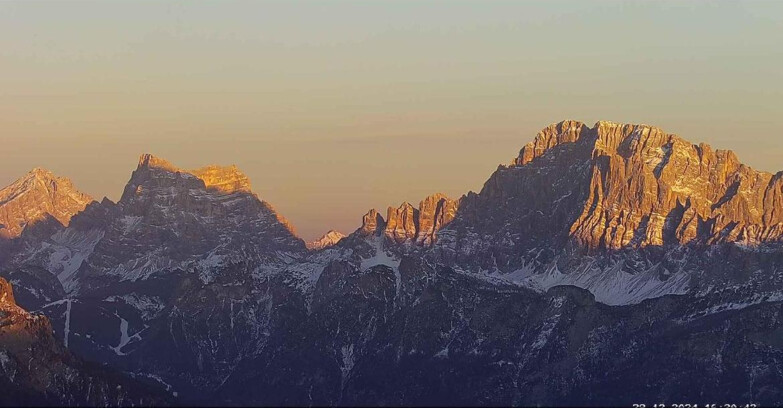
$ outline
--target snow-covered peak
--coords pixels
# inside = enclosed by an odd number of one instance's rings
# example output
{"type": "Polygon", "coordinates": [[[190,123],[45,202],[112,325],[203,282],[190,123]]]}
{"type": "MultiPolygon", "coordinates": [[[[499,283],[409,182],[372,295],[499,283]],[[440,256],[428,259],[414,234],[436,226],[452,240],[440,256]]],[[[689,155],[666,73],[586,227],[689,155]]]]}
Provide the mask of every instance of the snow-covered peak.
{"type": "Polygon", "coordinates": [[[318,250],[327,248],[335,245],[341,240],[347,236],[340,232],[334,230],[330,230],[320,238],[314,241],[307,244],[307,247],[312,250],[318,250]]]}

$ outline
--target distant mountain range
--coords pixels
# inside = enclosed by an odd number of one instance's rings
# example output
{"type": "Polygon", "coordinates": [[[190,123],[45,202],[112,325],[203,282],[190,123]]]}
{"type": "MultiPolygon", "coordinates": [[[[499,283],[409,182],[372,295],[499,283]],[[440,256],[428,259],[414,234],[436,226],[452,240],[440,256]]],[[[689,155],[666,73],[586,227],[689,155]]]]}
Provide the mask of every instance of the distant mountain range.
{"type": "Polygon", "coordinates": [[[347,236],[334,231],[307,245],[280,213],[253,193],[248,179],[238,168],[213,166],[186,171],[152,155],[142,155],[119,201],[94,201],[66,179],[37,168],[0,192],[0,275],[13,285],[14,301],[0,302],[0,384],[15,392],[0,396],[0,405],[39,401],[46,404],[128,405],[131,397],[145,405],[564,405],[629,406],[635,403],[729,403],[783,405],[783,176],[757,171],[740,163],[734,153],[692,143],[652,126],[599,122],[591,127],[577,121],[565,121],[546,127],[506,165],[500,165],[480,190],[454,199],[435,193],[415,206],[408,203],[365,214],[360,228],[347,236]],[[51,356],[19,372],[28,357],[17,344],[37,344],[51,356]]]}

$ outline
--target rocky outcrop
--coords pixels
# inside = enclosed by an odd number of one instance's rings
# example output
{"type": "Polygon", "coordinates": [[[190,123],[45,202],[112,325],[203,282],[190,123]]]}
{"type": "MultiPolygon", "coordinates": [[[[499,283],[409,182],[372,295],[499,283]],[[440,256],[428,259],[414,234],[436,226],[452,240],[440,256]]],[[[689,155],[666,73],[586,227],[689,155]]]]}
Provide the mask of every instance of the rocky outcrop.
{"type": "Polygon", "coordinates": [[[378,235],[382,233],[386,226],[386,224],[382,216],[374,209],[370,209],[363,217],[362,221],[362,225],[357,232],[362,236],[369,236],[378,235]]]}
{"type": "Polygon", "coordinates": [[[419,210],[415,209],[410,203],[404,202],[398,208],[390,207],[387,210],[386,227],[384,233],[386,237],[398,243],[402,243],[415,238],[419,227],[419,210]]]}
{"type": "Polygon", "coordinates": [[[40,168],[35,168],[26,175],[0,191],[0,239],[10,239],[19,237],[26,228],[51,220],[66,226],[70,223],[71,218],[83,210],[93,199],[89,196],[78,191],[69,179],[56,176],[47,170],[40,168]]]}
{"type": "Polygon", "coordinates": [[[13,293],[12,288],[9,282],[2,278],[0,278],[0,309],[6,310],[10,307],[15,306],[16,304],[13,293]]]}
{"type": "Polygon", "coordinates": [[[341,240],[346,237],[346,235],[334,230],[330,230],[320,238],[314,241],[307,244],[308,249],[313,250],[319,250],[323,249],[328,248],[337,244],[341,240]]]}
{"type": "Polygon", "coordinates": [[[437,232],[451,222],[456,216],[460,200],[454,200],[441,193],[436,193],[422,200],[417,209],[409,203],[405,202],[398,207],[388,207],[386,220],[375,210],[370,210],[363,218],[362,226],[357,231],[359,236],[383,235],[395,244],[411,243],[421,247],[428,247],[434,244],[437,238],[437,232]]]}
{"type": "Polygon", "coordinates": [[[453,200],[441,193],[437,193],[426,198],[420,202],[418,214],[419,219],[418,224],[418,229],[416,235],[416,243],[420,245],[430,246],[437,240],[437,231],[450,223],[456,215],[459,205],[459,200],[453,200]]]}

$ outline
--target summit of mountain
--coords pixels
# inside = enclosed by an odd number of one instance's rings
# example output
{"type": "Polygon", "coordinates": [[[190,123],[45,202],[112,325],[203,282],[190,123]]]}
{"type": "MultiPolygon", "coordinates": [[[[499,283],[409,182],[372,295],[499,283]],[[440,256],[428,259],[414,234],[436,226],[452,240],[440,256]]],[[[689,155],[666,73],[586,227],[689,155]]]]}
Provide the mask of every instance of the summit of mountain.
{"type": "Polygon", "coordinates": [[[73,216],[82,211],[93,200],[90,196],[79,191],[68,178],[58,176],[43,168],[36,167],[14,182],[0,191],[0,239],[12,239],[18,237],[30,226],[50,220],[54,220],[60,224],[67,226],[73,216]]]}

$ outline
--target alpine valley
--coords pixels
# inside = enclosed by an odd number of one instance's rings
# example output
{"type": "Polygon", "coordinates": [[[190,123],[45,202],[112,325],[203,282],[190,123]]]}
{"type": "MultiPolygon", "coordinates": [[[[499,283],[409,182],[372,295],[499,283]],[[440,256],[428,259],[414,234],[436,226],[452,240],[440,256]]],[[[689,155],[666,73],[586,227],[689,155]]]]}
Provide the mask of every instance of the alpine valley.
{"type": "Polygon", "coordinates": [[[0,405],[118,405],[391,406],[560,405],[631,406],[635,403],[719,403],[783,405],[783,173],[763,173],[740,163],[734,153],[689,142],[655,127],[601,121],[591,127],[577,121],[564,121],[545,128],[487,180],[480,192],[452,198],[436,193],[418,203],[367,211],[358,230],[346,236],[335,231],[307,245],[280,213],[252,192],[249,179],[236,167],[209,167],[187,171],[153,155],[142,155],[118,202],[95,201],[66,180],[38,167],[0,192],[0,405]]]}

